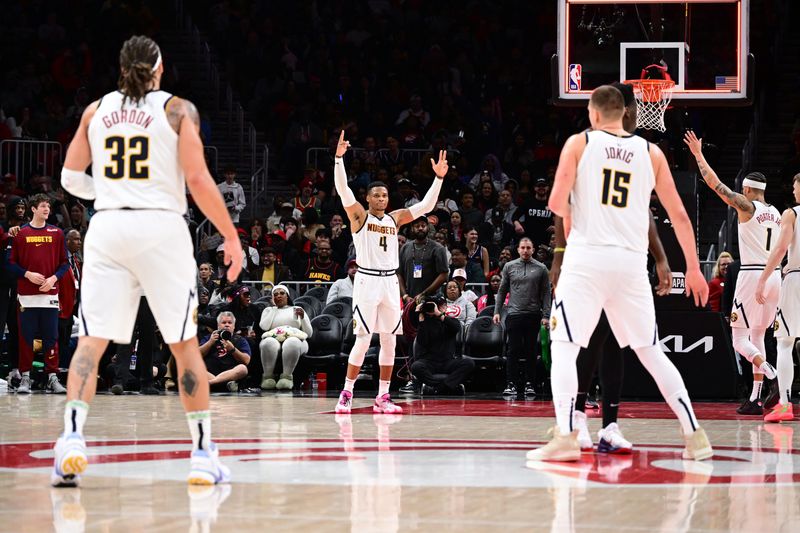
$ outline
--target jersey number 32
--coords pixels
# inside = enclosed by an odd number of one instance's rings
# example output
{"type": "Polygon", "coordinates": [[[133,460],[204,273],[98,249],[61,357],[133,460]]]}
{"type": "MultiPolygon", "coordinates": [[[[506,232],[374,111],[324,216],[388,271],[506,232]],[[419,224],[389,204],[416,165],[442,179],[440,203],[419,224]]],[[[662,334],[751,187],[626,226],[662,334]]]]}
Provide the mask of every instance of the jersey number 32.
{"type": "Polygon", "coordinates": [[[127,138],[120,136],[112,136],[105,139],[105,149],[110,151],[110,164],[104,168],[105,176],[110,179],[121,179],[125,177],[132,179],[149,179],[149,167],[147,163],[149,156],[149,138],[144,136],[135,136],[127,138]]]}

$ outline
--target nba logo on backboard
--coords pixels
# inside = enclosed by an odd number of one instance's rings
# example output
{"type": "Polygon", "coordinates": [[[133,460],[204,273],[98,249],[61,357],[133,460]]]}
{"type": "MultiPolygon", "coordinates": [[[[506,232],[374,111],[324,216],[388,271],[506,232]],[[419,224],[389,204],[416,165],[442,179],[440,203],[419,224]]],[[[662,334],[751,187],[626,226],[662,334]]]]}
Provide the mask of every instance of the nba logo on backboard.
{"type": "Polygon", "coordinates": [[[581,75],[582,69],[581,64],[569,64],[569,91],[581,91],[581,75]]]}

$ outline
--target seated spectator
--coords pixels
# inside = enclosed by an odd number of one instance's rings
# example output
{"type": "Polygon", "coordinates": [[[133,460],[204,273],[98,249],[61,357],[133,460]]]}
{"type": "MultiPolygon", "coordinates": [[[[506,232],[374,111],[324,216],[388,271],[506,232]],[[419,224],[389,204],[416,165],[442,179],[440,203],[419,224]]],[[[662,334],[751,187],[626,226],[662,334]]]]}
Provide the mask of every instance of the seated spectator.
{"type": "Polygon", "coordinates": [[[498,158],[492,154],[487,154],[482,163],[481,172],[476,173],[468,184],[475,190],[482,181],[481,177],[487,175],[492,179],[488,182],[493,185],[494,189],[498,192],[503,190],[505,185],[509,178],[502,170],[501,165],[498,158]]]}
{"type": "Polygon", "coordinates": [[[499,252],[496,267],[491,270],[489,274],[490,279],[496,275],[500,275],[503,267],[507,262],[512,260],[514,256],[514,251],[512,247],[506,246],[499,252]]]}
{"type": "Polygon", "coordinates": [[[227,167],[224,172],[225,181],[219,184],[218,187],[222,195],[232,220],[235,224],[239,224],[240,214],[245,209],[246,205],[245,194],[242,185],[236,182],[236,170],[232,167],[227,167]]]}
{"type": "Polygon", "coordinates": [[[250,245],[250,239],[247,230],[239,227],[238,232],[243,252],[243,267],[247,272],[251,272],[258,268],[260,264],[260,259],[258,250],[250,245]]]}
{"type": "Polygon", "coordinates": [[[308,260],[303,280],[308,281],[313,281],[332,282],[340,278],[342,274],[342,269],[340,265],[332,260],[332,250],[330,244],[324,243],[317,247],[317,256],[309,259],[308,260]]]}
{"type": "Polygon", "coordinates": [[[450,214],[448,229],[448,240],[450,245],[458,244],[463,244],[465,239],[465,227],[462,220],[461,214],[459,211],[455,211],[450,214]]]}
{"type": "MultiPolygon", "coordinates": [[[[501,275],[497,273],[490,276],[489,287],[487,293],[480,296],[477,301],[476,306],[476,311],[479,313],[487,307],[494,308],[495,304],[495,298],[501,282],[501,275]]],[[[506,304],[508,298],[506,296],[506,304]]]]}
{"type": "Polygon", "coordinates": [[[200,352],[204,359],[208,374],[209,385],[213,387],[224,384],[229,392],[238,392],[238,381],[246,377],[251,356],[250,346],[245,338],[233,333],[236,323],[236,319],[232,312],[223,311],[217,318],[217,329],[210,334],[203,337],[200,342],[200,352]]]}
{"type": "Polygon", "coordinates": [[[316,210],[319,206],[317,204],[317,197],[313,195],[314,189],[314,184],[312,179],[305,178],[300,182],[300,189],[297,195],[294,197],[293,204],[294,209],[299,210],[302,214],[306,209],[311,208],[316,210]]]}
{"type": "Polygon", "coordinates": [[[442,229],[435,232],[432,239],[443,247],[444,247],[446,254],[446,259],[448,265],[451,258],[451,254],[448,248],[449,244],[448,239],[446,232],[442,229]]]}
{"type": "Polygon", "coordinates": [[[252,279],[256,281],[267,282],[275,285],[292,279],[292,275],[289,268],[281,264],[277,263],[277,256],[274,248],[270,246],[266,246],[262,248],[261,257],[262,266],[251,273],[252,279]]]}
{"type": "Polygon", "coordinates": [[[476,206],[483,214],[492,209],[497,205],[498,197],[498,192],[492,185],[490,182],[486,181],[479,185],[478,192],[478,196],[476,200],[476,206]]]}
{"type": "Polygon", "coordinates": [[[330,242],[333,253],[333,260],[341,264],[347,259],[349,246],[352,242],[352,235],[350,231],[344,223],[344,220],[341,214],[336,213],[331,216],[329,224],[331,238],[330,242]]]}
{"type": "Polygon", "coordinates": [[[414,353],[415,361],[410,368],[415,380],[422,383],[424,393],[429,390],[435,394],[444,393],[465,394],[464,382],[474,369],[474,361],[462,357],[456,353],[456,339],[461,327],[458,320],[447,315],[446,310],[447,306],[445,300],[437,297],[428,297],[416,307],[418,322],[414,353]],[[434,379],[434,374],[446,374],[445,380],[439,381],[434,379]]]}
{"type": "MultiPolygon", "coordinates": [[[[513,225],[513,218],[517,210],[517,206],[514,205],[512,191],[505,189],[498,193],[498,200],[495,209],[501,210],[504,222],[513,225]]],[[[485,221],[489,222],[494,215],[494,211],[488,211],[485,216],[485,221]]]]}
{"type": "Polygon", "coordinates": [[[482,245],[488,248],[490,257],[494,257],[498,256],[502,248],[512,245],[514,240],[514,227],[503,220],[503,212],[499,209],[493,209],[491,218],[489,222],[484,222],[479,228],[480,241],[482,245]]]}
{"type": "Polygon", "coordinates": [[[281,228],[280,224],[282,220],[291,218],[295,219],[299,219],[302,214],[299,210],[294,209],[294,206],[292,202],[285,201],[282,197],[278,196],[276,199],[276,203],[273,214],[267,218],[266,223],[267,231],[271,233],[281,228]]]}
{"type": "Polygon", "coordinates": [[[722,312],[722,307],[721,302],[725,284],[726,275],[728,270],[728,266],[733,262],[733,258],[731,254],[727,252],[722,252],[718,257],[712,273],[712,279],[708,282],[709,292],[708,304],[712,311],[717,312],[722,312]]]}
{"type": "Polygon", "coordinates": [[[249,287],[245,285],[240,285],[233,290],[231,302],[228,305],[225,310],[231,312],[235,317],[236,328],[235,333],[246,338],[253,348],[260,333],[257,329],[258,325],[258,321],[261,314],[259,308],[251,303],[251,292],[249,287]]]}
{"type": "Polygon", "coordinates": [[[462,324],[465,329],[476,319],[476,311],[474,306],[463,293],[459,281],[455,279],[451,279],[445,286],[446,309],[445,313],[450,317],[455,318],[462,324]]]}
{"type": "Polygon", "coordinates": [[[301,226],[300,230],[302,233],[305,240],[309,242],[309,247],[304,250],[308,254],[311,250],[310,246],[315,245],[317,231],[321,229],[325,229],[324,225],[319,222],[319,215],[316,209],[306,209],[301,216],[301,226]]]}
{"type": "Polygon", "coordinates": [[[461,244],[456,244],[450,248],[451,255],[450,264],[451,279],[455,274],[455,270],[464,270],[467,283],[473,284],[476,283],[485,283],[486,281],[483,270],[474,262],[467,261],[467,247],[461,244]]]}
{"type": "Polygon", "coordinates": [[[462,222],[465,226],[476,227],[476,228],[485,221],[485,212],[480,210],[475,207],[475,192],[471,189],[467,188],[462,191],[461,195],[460,210],[462,217],[462,222]]]}
{"type": "Polygon", "coordinates": [[[248,243],[250,247],[259,250],[263,247],[266,232],[265,223],[261,219],[256,218],[250,223],[249,230],[249,239],[248,243]]]}
{"type": "Polygon", "coordinates": [[[212,267],[210,263],[201,263],[198,268],[198,286],[205,288],[210,295],[218,286],[218,281],[214,279],[212,267]]]}
{"type": "Polygon", "coordinates": [[[347,276],[334,282],[327,295],[326,304],[328,304],[342,297],[348,297],[352,298],[354,283],[354,277],[357,270],[357,264],[355,258],[351,258],[346,262],[347,276]]]}
{"type": "Polygon", "coordinates": [[[308,345],[305,339],[312,334],[312,327],[309,319],[302,307],[289,305],[289,290],[283,285],[276,285],[272,291],[272,296],[274,307],[267,307],[261,315],[260,324],[261,329],[265,332],[259,345],[263,370],[263,378],[261,384],[262,390],[293,390],[293,372],[301,356],[308,352],[308,345]],[[279,354],[281,356],[282,371],[276,383],[274,372],[279,354]],[[287,330],[290,334],[282,333],[275,330],[280,327],[294,329],[287,330]]]}

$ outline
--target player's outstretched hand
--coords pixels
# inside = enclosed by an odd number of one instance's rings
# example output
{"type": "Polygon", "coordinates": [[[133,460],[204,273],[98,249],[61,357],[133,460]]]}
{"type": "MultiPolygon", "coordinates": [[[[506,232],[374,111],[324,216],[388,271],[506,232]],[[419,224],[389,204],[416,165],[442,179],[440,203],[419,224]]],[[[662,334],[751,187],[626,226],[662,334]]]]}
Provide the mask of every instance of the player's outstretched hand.
{"type": "Polygon", "coordinates": [[[765,290],[765,281],[759,277],[755,291],[755,298],[758,303],[762,305],[766,303],[765,290]]]}
{"type": "Polygon", "coordinates": [[[667,261],[662,261],[657,263],[656,264],[656,270],[659,281],[659,283],[656,289],[656,294],[659,296],[664,296],[670,294],[673,278],[671,270],[667,261]]]}
{"type": "Polygon", "coordinates": [[[707,303],[709,291],[707,282],[699,269],[686,272],[685,283],[687,297],[694,297],[694,302],[697,307],[705,307],[707,303]]]}
{"type": "Polygon", "coordinates": [[[337,157],[342,157],[350,147],[350,143],[344,139],[344,129],[342,129],[340,135],[337,145],[335,155],[337,157]]]}
{"type": "Polygon", "coordinates": [[[224,243],[224,264],[229,265],[227,272],[227,278],[230,283],[235,282],[241,272],[243,264],[243,252],[240,240],[237,238],[232,239],[226,239],[224,243]]]}
{"type": "Polygon", "coordinates": [[[702,139],[698,139],[696,135],[692,130],[689,130],[685,133],[684,142],[688,147],[693,155],[696,157],[702,155],[702,139]]]}
{"type": "Polygon", "coordinates": [[[438,178],[443,179],[447,173],[449,169],[447,158],[447,150],[441,150],[439,156],[438,162],[435,162],[431,157],[431,163],[433,170],[438,178]]]}

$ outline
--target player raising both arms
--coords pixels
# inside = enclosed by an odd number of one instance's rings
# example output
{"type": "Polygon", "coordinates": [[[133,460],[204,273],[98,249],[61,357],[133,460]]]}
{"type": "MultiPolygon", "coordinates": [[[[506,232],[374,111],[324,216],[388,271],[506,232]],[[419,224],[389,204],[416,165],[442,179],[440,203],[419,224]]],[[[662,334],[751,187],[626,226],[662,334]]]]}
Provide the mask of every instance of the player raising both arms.
{"type": "Polygon", "coordinates": [[[593,91],[588,108],[592,131],[571,136],[562,151],[548,207],[564,219],[567,244],[551,316],[552,360],[551,380],[557,421],[553,440],[545,446],[527,453],[528,461],[578,461],[581,455],[573,416],[578,388],[576,360],[581,347],[586,347],[603,309],[620,346],[630,346],[656,382],[661,393],[679,420],[686,443],[683,458],[701,460],[712,457],[713,452],[704,431],[698,426],[682,377],[659,346],[652,292],[646,270],[650,195],[654,188],[671,219],[686,260],[686,290],[698,306],[706,304],[708,287],[700,271],[691,224],[680,199],[663,153],[657,147],[623,129],[624,102],[621,92],[612,86],[601,86],[593,91]]]}
{"type": "Polygon", "coordinates": [[[721,181],[702,155],[702,139],[698,139],[693,131],[685,133],[684,141],[696,159],[703,181],[727,204],[737,210],[741,266],[737,279],[730,321],[734,349],[752,363],[754,382],[750,397],[737,410],[738,414],[763,415],[763,410],[760,398],[764,375],[769,379],[776,378],[776,370],[766,361],[765,338],[766,329],[773,325],[779,299],[781,278],[779,269],[772,267],[764,291],[764,304],[756,302],[755,291],[759,277],[764,270],[769,254],[778,241],[780,234],[780,213],[775,207],[765,203],[766,176],[758,172],[749,173],[743,181],[742,194],[735,193],[721,181]]]}
{"type": "Polygon", "coordinates": [[[80,339],[69,369],[63,433],[56,443],[52,484],[59,486],[76,486],[89,461],[83,434],[90,401],[95,395],[98,363],[110,340],[123,344],[130,342],[142,291],[146,297],[159,327],[177,362],[181,399],[187,415],[193,446],[188,483],[209,485],[230,480],[229,470],[219,462],[217,446],[211,440],[208,375],[197,342],[197,308],[196,269],[191,238],[183,216],[187,209],[185,188],[187,184],[195,201],[225,239],[225,261],[230,264],[227,274],[229,281],[235,281],[242,268],[242,247],[222,198],[206,166],[199,131],[199,115],[193,103],[160,90],[160,81],[164,70],[159,45],[145,36],[135,36],[126,41],[121,49],[119,91],[112,92],[87,107],[68,150],[62,173],[62,184],[68,192],[83,199],[95,199],[96,212],[86,237],[82,285],[80,339]],[[109,311],[108,295],[113,293],[115,306],[109,311]],[[93,177],[83,173],[91,163],[93,177]]]}
{"type": "MultiPolygon", "coordinates": [[[[773,271],[778,267],[788,250],[788,261],[784,270],[784,274],[775,324],[775,336],[778,341],[777,372],[779,391],[779,404],[774,407],[773,411],[765,416],[765,421],[770,422],[790,421],[794,419],[791,401],[791,389],[794,377],[793,349],[796,340],[800,335],[800,276],[793,275],[800,273],[800,247],[798,221],[799,205],[785,210],[782,216],[780,236],[766,261],[766,265],[758,280],[755,291],[756,302],[767,305],[767,286],[773,276],[773,271]]],[[[793,194],[796,203],[800,203],[800,173],[793,178],[793,194]]]]}
{"type": "Polygon", "coordinates": [[[370,183],[367,189],[367,210],[357,201],[348,186],[343,157],[350,145],[341,131],[335,154],[334,185],[350,221],[358,268],[354,281],[353,298],[353,323],[356,339],[349,356],[345,385],[335,409],[336,413],[350,413],[354,385],[370,343],[372,334],[378,332],[380,337],[379,365],[380,369],[379,390],[373,408],[375,413],[401,413],[402,409],[391,401],[389,390],[395,355],[396,335],[402,334],[402,313],[399,284],[396,274],[399,264],[399,246],[397,234],[401,226],[410,223],[434,209],[442,185],[442,181],[448,170],[447,154],[445,150],[440,151],[438,162],[430,161],[436,177],[423,199],[413,206],[386,213],[389,199],[387,185],[378,181],[370,183]]]}

